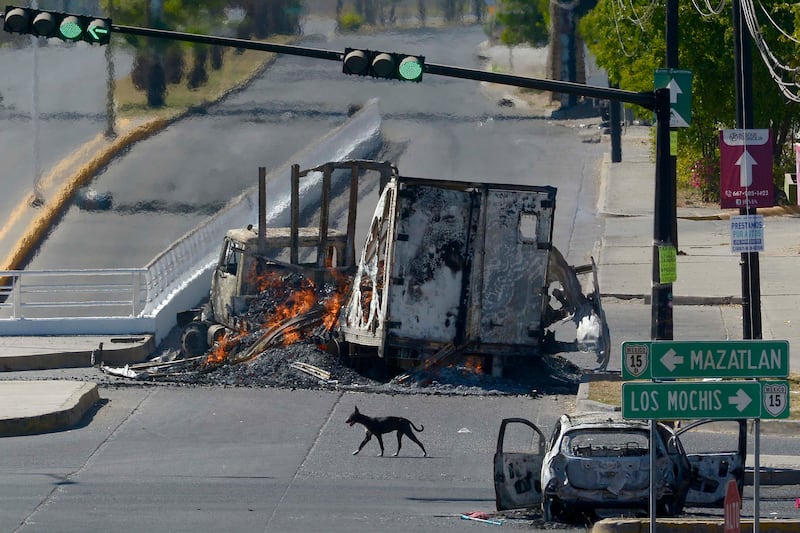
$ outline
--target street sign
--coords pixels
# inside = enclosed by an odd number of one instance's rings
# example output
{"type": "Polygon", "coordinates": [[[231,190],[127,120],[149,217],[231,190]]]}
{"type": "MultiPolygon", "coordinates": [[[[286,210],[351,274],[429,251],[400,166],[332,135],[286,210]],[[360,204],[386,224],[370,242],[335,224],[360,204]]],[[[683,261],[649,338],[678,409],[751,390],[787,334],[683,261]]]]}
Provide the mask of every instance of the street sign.
{"type": "Polygon", "coordinates": [[[735,215],[731,217],[731,253],[735,253],[764,252],[764,215],[735,215]]]}
{"type": "Polygon", "coordinates": [[[769,129],[734,129],[720,131],[720,150],[721,154],[720,187],[721,208],[747,208],[770,207],[774,205],[774,188],[772,176],[773,160],[771,134],[769,129]]]}
{"type": "Polygon", "coordinates": [[[670,127],[688,127],[691,123],[692,78],[692,72],[688,70],[668,69],[656,69],[654,76],[654,85],[655,89],[666,88],[670,88],[670,127]]]}
{"type": "Polygon", "coordinates": [[[753,380],[744,381],[625,382],[622,386],[622,412],[625,419],[669,420],[698,419],[708,418],[716,420],[770,418],[787,418],[789,414],[788,382],[761,382],[753,380]]]}
{"type": "Polygon", "coordinates": [[[622,379],[737,378],[781,378],[789,376],[789,342],[784,340],[682,341],[659,340],[655,341],[627,341],[622,343],[622,379]]]}

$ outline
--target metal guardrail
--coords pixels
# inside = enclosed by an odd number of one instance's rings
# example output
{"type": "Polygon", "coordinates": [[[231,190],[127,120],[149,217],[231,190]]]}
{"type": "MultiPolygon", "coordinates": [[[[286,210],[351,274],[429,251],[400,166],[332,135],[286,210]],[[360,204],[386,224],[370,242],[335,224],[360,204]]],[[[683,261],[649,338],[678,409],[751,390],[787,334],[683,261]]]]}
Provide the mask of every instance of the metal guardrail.
{"type": "MultiPolygon", "coordinates": [[[[242,227],[257,220],[257,188],[253,187],[232,200],[218,213],[176,241],[143,268],[78,270],[20,271],[0,271],[0,335],[114,334],[153,333],[158,344],[175,324],[175,313],[195,304],[208,294],[208,280],[202,283],[204,273],[208,274],[218,258],[220,244],[226,230],[232,227],[242,227]]],[[[297,154],[296,159],[304,167],[315,166],[327,161],[370,157],[382,146],[381,119],[376,100],[371,100],[344,124],[334,129],[314,144],[297,154]]],[[[268,223],[288,224],[288,192],[273,190],[274,209],[268,214],[268,223]]],[[[287,164],[275,172],[276,182],[287,183],[291,167],[287,164]]]]}
{"type": "Polygon", "coordinates": [[[0,271],[0,319],[23,319],[73,317],[138,317],[144,310],[147,298],[147,269],[106,269],[27,271],[0,271]]]}

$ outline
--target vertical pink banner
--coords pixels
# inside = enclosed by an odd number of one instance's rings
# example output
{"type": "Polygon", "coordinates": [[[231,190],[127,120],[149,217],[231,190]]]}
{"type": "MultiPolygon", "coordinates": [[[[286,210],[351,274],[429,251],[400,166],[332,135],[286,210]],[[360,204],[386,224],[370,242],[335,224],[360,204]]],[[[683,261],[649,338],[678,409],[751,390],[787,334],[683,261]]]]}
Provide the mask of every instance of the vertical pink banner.
{"type": "Polygon", "coordinates": [[[800,143],[795,143],[794,147],[795,147],[796,163],[796,167],[795,180],[800,179],[800,143]]]}

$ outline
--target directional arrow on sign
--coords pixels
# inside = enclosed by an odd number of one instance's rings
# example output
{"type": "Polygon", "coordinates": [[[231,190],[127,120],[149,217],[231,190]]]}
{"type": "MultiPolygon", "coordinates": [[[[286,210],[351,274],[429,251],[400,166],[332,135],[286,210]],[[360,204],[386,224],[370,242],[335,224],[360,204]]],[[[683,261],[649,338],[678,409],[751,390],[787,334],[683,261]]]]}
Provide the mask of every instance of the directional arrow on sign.
{"type": "Polygon", "coordinates": [[[724,209],[733,208],[751,208],[771,207],[774,203],[772,136],[770,129],[732,129],[734,130],[720,130],[720,207],[724,209]]]}
{"type": "Polygon", "coordinates": [[[675,105],[678,101],[678,95],[682,94],[683,92],[675,79],[671,78],[669,83],[668,83],[667,87],[670,91],[670,103],[675,105]]]}
{"type": "Polygon", "coordinates": [[[737,392],[735,396],[731,396],[727,399],[730,405],[735,405],[738,411],[741,412],[752,402],[752,398],[748,396],[746,392],[740,388],[737,392]]]}
{"type": "Polygon", "coordinates": [[[753,180],[753,166],[758,165],[758,162],[753,158],[749,152],[745,149],[742,154],[735,163],[735,165],[739,166],[740,184],[741,187],[751,187],[753,180]]]}
{"type": "Polygon", "coordinates": [[[689,127],[691,120],[692,78],[692,72],[687,70],[671,69],[656,69],[654,73],[654,88],[668,88],[670,97],[670,127],[689,127]]]}
{"type": "Polygon", "coordinates": [[[88,31],[92,37],[96,41],[100,41],[103,37],[109,33],[109,30],[106,28],[96,26],[94,27],[90,27],[88,31]]]}
{"type": "Polygon", "coordinates": [[[684,356],[678,356],[674,350],[670,348],[664,355],[661,359],[662,364],[671,372],[675,370],[678,365],[682,365],[684,362],[684,356]]]}

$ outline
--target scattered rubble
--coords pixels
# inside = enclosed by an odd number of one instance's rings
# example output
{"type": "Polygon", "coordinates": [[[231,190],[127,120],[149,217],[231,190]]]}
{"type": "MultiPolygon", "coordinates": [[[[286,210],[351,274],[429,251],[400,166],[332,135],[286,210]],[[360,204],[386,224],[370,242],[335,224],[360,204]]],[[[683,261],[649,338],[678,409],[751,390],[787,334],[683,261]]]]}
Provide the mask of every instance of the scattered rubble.
{"type": "Polygon", "coordinates": [[[469,358],[460,357],[448,364],[406,373],[391,379],[378,379],[359,372],[340,359],[312,343],[301,341],[287,346],[269,348],[248,360],[237,363],[223,363],[209,366],[205,363],[207,356],[179,359],[175,348],[165,348],[160,356],[150,361],[118,368],[101,366],[101,370],[110,377],[116,376],[137,382],[151,382],[239,387],[269,387],[323,390],[358,390],[367,392],[443,394],[448,395],[511,395],[576,394],[582,370],[575,364],[560,356],[549,356],[538,358],[527,358],[519,365],[506,369],[506,377],[494,377],[469,358]]]}

